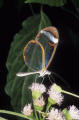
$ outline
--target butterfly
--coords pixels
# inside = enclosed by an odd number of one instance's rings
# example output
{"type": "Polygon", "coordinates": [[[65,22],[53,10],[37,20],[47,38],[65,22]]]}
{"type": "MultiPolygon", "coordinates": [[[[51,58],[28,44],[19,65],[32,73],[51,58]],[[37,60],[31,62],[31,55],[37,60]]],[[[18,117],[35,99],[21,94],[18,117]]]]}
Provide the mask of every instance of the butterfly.
{"type": "Polygon", "coordinates": [[[51,72],[47,70],[53,58],[56,51],[56,49],[58,45],[59,39],[59,35],[58,31],[55,27],[49,26],[51,27],[47,27],[43,29],[36,35],[35,40],[30,40],[26,45],[24,48],[23,53],[24,61],[27,66],[32,70],[34,71],[32,72],[20,72],[16,74],[17,76],[21,77],[30,75],[34,74],[38,74],[40,78],[41,77],[44,77],[46,75],[50,75],[51,73],[51,72]]]}

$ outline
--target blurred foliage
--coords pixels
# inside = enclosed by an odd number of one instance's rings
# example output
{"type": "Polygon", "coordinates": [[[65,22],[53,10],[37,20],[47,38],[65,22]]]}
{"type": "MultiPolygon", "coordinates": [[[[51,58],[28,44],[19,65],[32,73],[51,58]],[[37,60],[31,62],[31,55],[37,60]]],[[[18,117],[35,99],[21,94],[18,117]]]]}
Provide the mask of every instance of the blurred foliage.
{"type": "Polygon", "coordinates": [[[46,5],[59,7],[64,5],[65,3],[66,5],[67,0],[49,0],[51,1],[47,0],[25,0],[25,3],[35,3],[46,4],[46,5]]]}
{"type": "Polygon", "coordinates": [[[16,0],[15,3],[16,8],[18,11],[19,12],[20,12],[24,5],[24,0],[16,0]]]}
{"type": "Polygon", "coordinates": [[[4,3],[4,0],[0,0],[0,8],[2,8],[4,3]]]}
{"type": "Polygon", "coordinates": [[[70,38],[73,44],[73,46],[75,49],[75,50],[79,51],[79,36],[75,31],[68,27],[67,30],[68,35],[70,38]]]}
{"type": "MultiPolygon", "coordinates": [[[[35,77],[36,77],[35,75],[24,77],[21,78],[16,76],[16,73],[19,72],[27,71],[28,72],[29,70],[27,66],[25,64],[23,58],[23,49],[27,42],[32,39],[35,38],[35,37],[39,30],[41,30],[43,28],[51,25],[51,23],[48,17],[42,12],[41,11],[41,15],[35,15],[31,17],[30,17],[23,22],[22,26],[22,30],[14,36],[14,39],[11,45],[11,46],[8,57],[6,65],[8,70],[7,83],[5,89],[6,93],[11,97],[11,103],[13,107],[16,111],[21,111],[21,110],[25,104],[31,101],[31,93],[28,88],[29,85],[34,81],[35,81],[35,77]]],[[[41,81],[42,80],[38,81],[41,82],[41,81]]]]}
{"type": "MultiPolygon", "coordinates": [[[[72,44],[73,44],[73,47],[75,48],[76,51],[79,51],[79,34],[78,34],[78,24],[79,22],[78,22],[79,21],[79,14],[77,14],[78,11],[77,12],[70,9],[69,9],[70,8],[62,7],[62,10],[71,16],[71,19],[72,21],[71,21],[71,24],[74,24],[69,26],[67,25],[65,26],[65,28],[67,30],[67,36],[69,36],[69,40],[71,41],[72,44]],[[73,18],[74,18],[74,21],[73,21],[73,18]],[[73,26],[76,26],[76,27],[73,27],[73,26]]],[[[79,4],[77,6],[79,6],[79,4]]],[[[74,0],[73,0],[74,1],[74,0]]],[[[69,19],[69,18],[68,18],[69,19]]],[[[70,20],[69,20],[70,21],[70,20]]]]}
{"type": "Polygon", "coordinates": [[[78,12],[79,12],[79,0],[72,0],[72,2],[78,12]]]}

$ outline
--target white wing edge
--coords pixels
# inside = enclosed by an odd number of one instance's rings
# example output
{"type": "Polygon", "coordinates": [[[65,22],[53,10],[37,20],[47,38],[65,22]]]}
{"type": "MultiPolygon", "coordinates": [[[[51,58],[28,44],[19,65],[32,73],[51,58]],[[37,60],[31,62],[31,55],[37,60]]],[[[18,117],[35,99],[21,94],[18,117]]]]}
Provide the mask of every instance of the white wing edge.
{"type": "Polygon", "coordinates": [[[15,75],[21,77],[26,76],[36,74],[40,74],[40,71],[35,71],[37,72],[20,72],[15,75]]]}

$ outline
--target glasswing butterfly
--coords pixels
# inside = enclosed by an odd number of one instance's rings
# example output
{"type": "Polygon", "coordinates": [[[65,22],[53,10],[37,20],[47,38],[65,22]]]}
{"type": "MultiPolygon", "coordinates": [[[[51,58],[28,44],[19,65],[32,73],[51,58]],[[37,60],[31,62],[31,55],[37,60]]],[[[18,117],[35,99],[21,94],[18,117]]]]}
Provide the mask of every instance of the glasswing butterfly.
{"type": "Polygon", "coordinates": [[[36,40],[30,40],[26,45],[24,48],[23,53],[24,60],[26,65],[32,70],[34,71],[32,72],[22,72],[15,74],[20,77],[21,77],[34,74],[39,74],[39,77],[42,77],[46,75],[50,75],[51,73],[51,72],[47,70],[53,58],[56,51],[57,46],[59,41],[59,36],[58,31],[55,27],[49,26],[51,27],[47,27],[41,30],[37,35],[35,39],[36,40]]]}

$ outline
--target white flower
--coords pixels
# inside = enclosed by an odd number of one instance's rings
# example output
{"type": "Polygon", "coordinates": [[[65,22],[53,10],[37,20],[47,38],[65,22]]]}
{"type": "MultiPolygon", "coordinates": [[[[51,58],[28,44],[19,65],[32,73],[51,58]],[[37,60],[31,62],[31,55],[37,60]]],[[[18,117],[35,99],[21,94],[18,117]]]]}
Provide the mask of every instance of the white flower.
{"type": "Polygon", "coordinates": [[[49,111],[48,120],[65,120],[65,119],[60,111],[57,109],[52,108],[50,112],[49,111]]]}
{"type": "Polygon", "coordinates": [[[62,92],[62,88],[58,85],[54,83],[50,88],[51,91],[52,89],[60,93],[62,92]]]}
{"type": "Polygon", "coordinates": [[[55,86],[53,86],[49,89],[48,94],[49,94],[49,98],[50,98],[56,102],[57,104],[61,105],[62,101],[63,101],[64,97],[61,93],[61,92],[56,91],[53,87],[55,86]]]}
{"type": "Polygon", "coordinates": [[[71,107],[70,105],[69,112],[69,113],[72,118],[73,119],[77,119],[78,120],[79,118],[79,110],[75,107],[77,106],[72,105],[71,107]]]}
{"type": "Polygon", "coordinates": [[[44,93],[46,90],[45,86],[42,84],[36,83],[32,83],[32,86],[28,88],[32,90],[30,91],[36,91],[42,93],[44,93]]]}
{"type": "Polygon", "coordinates": [[[23,109],[22,113],[27,116],[30,116],[32,114],[33,110],[31,108],[31,104],[27,104],[29,105],[25,105],[25,107],[23,109]]]}
{"type": "Polygon", "coordinates": [[[39,106],[40,106],[40,107],[45,105],[45,101],[44,101],[43,97],[41,97],[39,98],[34,100],[34,105],[39,106]]]}

